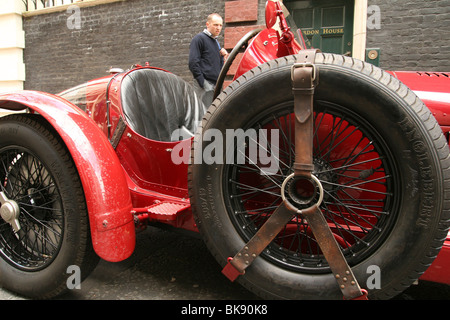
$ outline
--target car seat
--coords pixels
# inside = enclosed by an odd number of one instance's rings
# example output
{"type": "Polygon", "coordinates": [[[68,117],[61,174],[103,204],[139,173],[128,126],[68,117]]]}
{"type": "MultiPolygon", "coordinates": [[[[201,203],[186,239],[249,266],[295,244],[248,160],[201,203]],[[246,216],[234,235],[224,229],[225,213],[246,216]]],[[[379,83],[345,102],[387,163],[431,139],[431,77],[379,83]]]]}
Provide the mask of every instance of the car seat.
{"type": "Polygon", "coordinates": [[[206,108],[192,86],[178,76],[168,72],[156,69],[143,68],[134,70],[129,73],[123,78],[121,86],[121,102],[126,121],[131,128],[137,133],[149,139],[163,141],[176,141],[188,138],[193,135],[206,110],[206,108]]]}

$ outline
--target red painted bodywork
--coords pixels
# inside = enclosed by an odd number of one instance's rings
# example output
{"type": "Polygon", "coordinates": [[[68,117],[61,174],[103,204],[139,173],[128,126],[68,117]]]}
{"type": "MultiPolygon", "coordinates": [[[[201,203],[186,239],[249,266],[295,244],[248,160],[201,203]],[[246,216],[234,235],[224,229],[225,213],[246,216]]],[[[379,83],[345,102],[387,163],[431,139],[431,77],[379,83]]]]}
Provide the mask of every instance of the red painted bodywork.
{"type": "MultiPolygon", "coordinates": [[[[289,54],[288,50],[284,44],[280,43],[278,33],[276,30],[266,28],[255,37],[247,48],[237,69],[234,79],[236,79],[248,71],[264,63],[289,54]]],[[[294,41],[292,49],[298,52],[302,48],[294,41]]]]}
{"type": "MultiPolygon", "coordinates": [[[[53,95],[29,91],[7,95],[0,95],[0,108],[19,110],[27,108],[42,115],[56,130],[62,137],[74,160],[81,178],[87,201],[95,251],[105,260],[118,261],[126,258],[134,251],[135,239],[135,227],[143,227],[148,223],[162,223],[178,228],[198,232],[191,210],[187,186],[187,164],[175,164],[171,159],[171,153],[178,142],[165,142],[150,140],[140,135],[127,126],[116,148],[112,148],[109,138],[113,135],[123,115],[120,96],[122,79],[133,70],[90,81],[86,87],[87,103],[85,113],[69,102],[53,95]]],[[[450,130],[450,120],[447,113],[450,109],[449,88],[449,76],[422,73],[391,72],[418,94],[432,111],[446,135],[450,130]]],[[[295,42],[283,43],[278,32],[270,28],[262,31],[249,45],[238,67],[236,77],[263,63],[301,50],[301,46],[295,42]]],[[[437,259],[421,279],[450,284],[450,273],[448,269],[450,262],[450,236],[437,259]]],[[[192,139],[180,141],[189,148],[192,139]]]]}
{"type": "Polygon", "coordinates": [[[449,138],[448,134],[450,130],[450,72],[422,72],[400,71],[391,71],[390,73],[392,74],[411,89],[427,106],[433,114],[441,127],[444,133],[449,138]]]}
{"type": "MultiPolygon", "coordinates": [[[[179,142],[165,142],[148,139],[135,132],[127,126],[115,150],[124,172],[133,207],[133,214],[147,214],[150,223],[156,221],[165,223],[175,227],[197,232],[190,209],[189,198],[187,187],[187,164],[174,164],[171,158],[171,151],[179,142]],[[165,204],[171,204],[173,207],[165,207],[165,204]],[[157,213],[160,209],[162,213],[157,213]]],[[[86,107],[86,111],[99,126],[105,137],[114,135],[114,130],[108,133],[107,121],[106,116],[108,112],[105,98],[107,87],[109,88],[109,120],[112,128],[116,128],[120,117],[124,117],[120,100],[122,79],[127,76],[129,71],[115,76],[111,76],[89,83],[86,94],[89,98],[86,107]]],[[[190,146],[191,140],[189,139],[181,142],[190,146]]],[[[158,68],[147,67],[151,69],[163,70],[158,68]]]]}

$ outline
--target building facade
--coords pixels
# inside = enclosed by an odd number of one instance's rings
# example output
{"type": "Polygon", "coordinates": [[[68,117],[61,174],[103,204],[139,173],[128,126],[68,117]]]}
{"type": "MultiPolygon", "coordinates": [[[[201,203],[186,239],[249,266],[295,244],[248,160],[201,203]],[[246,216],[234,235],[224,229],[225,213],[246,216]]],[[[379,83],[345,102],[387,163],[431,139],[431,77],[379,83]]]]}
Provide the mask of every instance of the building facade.
{"type": "Polygon", "coordinates": [[[24,11],[25,7],[24,3],[13,0],[4,0],[0,2],[0,92],[22,89],[25,79],[25,68],[23,56],[23,52],[25,45],[25,36],[22,24],[22,12],[24,11]]]}
{"type": "MultiPolygon", "coordinates": [[[[187,65],[190,42],[193,36],[204,28],[207,15],[215,11],[224,17],[224,31],[219,40],[225,48],[231,49],[246,32],[264,25],[264,9],[266,0],[42,0],[5,0],[13,6],[0,10],[0,28],[11,28],[10,24],[15,24],[14,40],[0,41],[0,67],[15,65],[7,76],[0,77],[0,85],[13,81],[21,83],[24,89],[40,90],[55,93],[93,78],[103,76],[112,67],[127,69],[134,64],[149,64],[169,70],[188,81],[192,79],[187,65]],[[1,22],[6,17],[14,22],[1,22]]],[[[341,53],[368,61],[388,70],[450,71],[450,0],[283,0],[311,45],[325,51],[341,53]]]]}

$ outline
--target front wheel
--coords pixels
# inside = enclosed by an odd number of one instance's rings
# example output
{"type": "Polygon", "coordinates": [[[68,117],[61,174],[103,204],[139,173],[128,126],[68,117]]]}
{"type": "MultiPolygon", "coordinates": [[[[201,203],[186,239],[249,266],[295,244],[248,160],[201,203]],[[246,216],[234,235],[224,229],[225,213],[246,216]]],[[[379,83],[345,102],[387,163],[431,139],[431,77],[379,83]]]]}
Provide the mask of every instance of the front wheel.
{"type": "Polygon", "coordinates": [[[83,191],[76,168],[62,141],[40,117],[32,115],[12,115],[0,119],[0,190],[3,199],[15,205],[17,209],[17,222],[20,229],[2,216],[0,223],[0,279],[2,287],[30,298],[52,298],[76,284],[66,280],[74,272],[79,271],[78,277],[72,278],[82,280],[91,272],[98,262],[98,258],[91,245],[87,211],[83,191]]]}
{"type": "MultiPolygon", "coordinates": [[[[449,148],[437,123],[423,103],[406,87],[390,75],[371,65],[346,57],[319,53],[315,59],[320,78],[314,97],[314,174],[321,182],[324,193],[320,209],[361,287],[368,289],[370,298],[386,299],[397,295],[419,278],[436,256],[448,230],[449,212],[448,192],[449,166],[449,148]]],[[[272,61],[247,73],[236,81],[218,97],[206,115],[201,128],[195,137],[189,174],[190,194],[197,223],[209,249],[222,266],[248,242],[281,203],[280,189],[286,178],[293,173],[295,139],[291,70],[296,58],[291,56],[272,61]],[[223,149],[219,148],[217,141],[223,141],[223,149]]],[[[342,299],[342,294],[305,218],[297,213],[238,280],[244,286],[264,298],[301,299],[342,299]]],[[[286,186],[286,196],[291,203],[304,203],[305,207],[316,202],[314,190],[304,198],[294,184],[286,186]]]]}

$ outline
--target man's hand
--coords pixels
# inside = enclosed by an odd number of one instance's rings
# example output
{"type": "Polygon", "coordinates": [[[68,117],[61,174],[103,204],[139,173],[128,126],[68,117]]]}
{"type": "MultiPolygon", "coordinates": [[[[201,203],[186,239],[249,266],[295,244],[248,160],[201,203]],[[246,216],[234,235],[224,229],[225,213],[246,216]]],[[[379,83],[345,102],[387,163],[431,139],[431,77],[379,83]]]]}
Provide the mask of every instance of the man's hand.
{"type": "Polygon", "coordinates": [[[229,55],[229,54],[225,48],[222,48],[220,51],[221,56],[225,59],[223,60],[227,60],[227,59],[229,55]]]}

